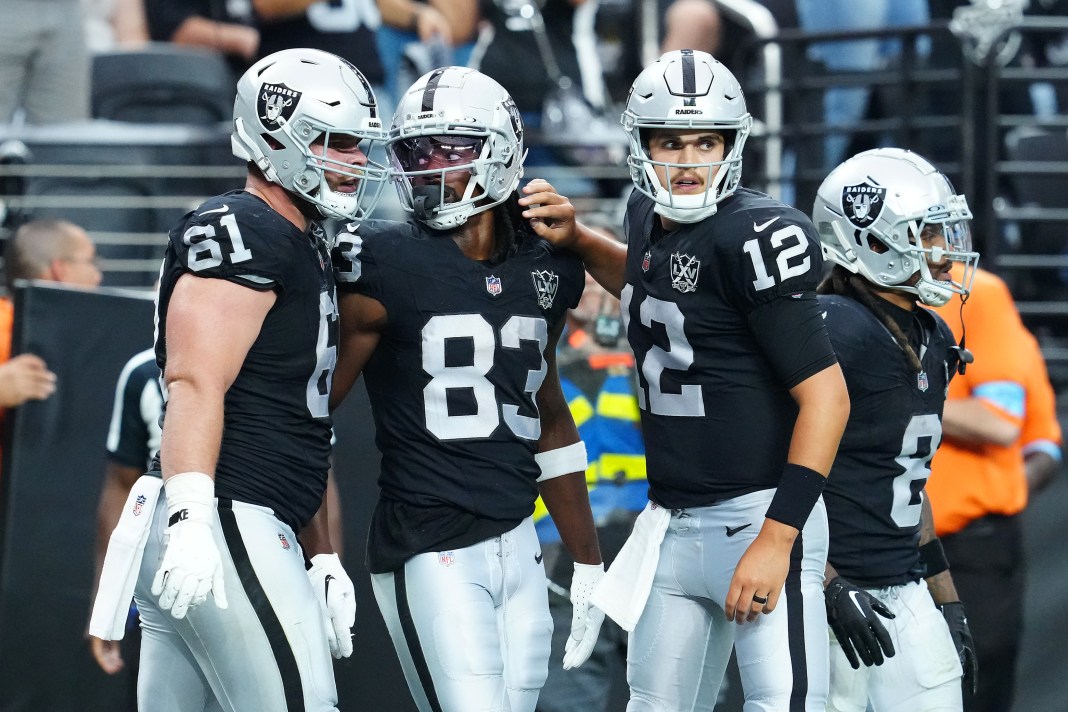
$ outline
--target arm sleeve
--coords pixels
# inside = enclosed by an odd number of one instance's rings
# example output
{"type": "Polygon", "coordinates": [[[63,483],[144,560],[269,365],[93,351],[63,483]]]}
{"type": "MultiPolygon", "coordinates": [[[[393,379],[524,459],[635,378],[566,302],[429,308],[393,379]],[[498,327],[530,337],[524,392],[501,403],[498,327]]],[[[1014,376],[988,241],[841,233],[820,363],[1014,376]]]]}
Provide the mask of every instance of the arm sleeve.
{"type": "Polygon", "coordinates": [[[778,298],[755,307],[748,315],[749,328],[775,373],[787,388],[792,388],[837,361],[815,293],[810,290],[799,294],[778,298]]]}
{"type": "Polygon", "coordinates": [[[199,277],[226,279],[253,289],[284,291],[290,266],[303,256],[296,253],[293,237],[287,226],[267,223],[250,211],[239,210],[234,212],[211,208],[215,201],[206,204],[184,224],[182,233],[173,232],[170,237],[178,262],[186,270],[199,277]]]}

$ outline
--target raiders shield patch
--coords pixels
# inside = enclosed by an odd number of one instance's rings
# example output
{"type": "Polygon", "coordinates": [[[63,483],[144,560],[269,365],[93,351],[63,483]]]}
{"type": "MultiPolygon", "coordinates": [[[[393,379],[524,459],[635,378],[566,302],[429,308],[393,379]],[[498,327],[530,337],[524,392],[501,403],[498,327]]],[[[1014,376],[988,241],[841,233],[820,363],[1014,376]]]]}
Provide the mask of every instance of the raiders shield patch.
{"type": "Polygon", "coordinates": [[[843,213],[856,227],[865,228],[871,225],[878,217],[885,201],[886,189],[866,181],[862,184],[847,186],[843,189],[842,198],[842,207],[843,213]]]}
{"type": "Polygon", "coordinates": [[[555,272],[548,270],[531,271],[539,306],[543,310],[549,310],[552,306],[558,289],[559,279],[555,272]]]}
{"type": "Polygon", "coordinates": [[[269,131],[276,130],[284,122],[288,122],[292,115],[301,96],[301,92],[289,88],[283,84],[273,84],[265,83],[261,88],[257,104],[258,115],[263,127],[269,131]]]}
{"type": "Polygon", "coordinates": [[[700,263],[695,257],[679,253],[673,253],[671,257],[671,273],[672,287],[683,293],[695,292],[697,283],[700,263]]]}

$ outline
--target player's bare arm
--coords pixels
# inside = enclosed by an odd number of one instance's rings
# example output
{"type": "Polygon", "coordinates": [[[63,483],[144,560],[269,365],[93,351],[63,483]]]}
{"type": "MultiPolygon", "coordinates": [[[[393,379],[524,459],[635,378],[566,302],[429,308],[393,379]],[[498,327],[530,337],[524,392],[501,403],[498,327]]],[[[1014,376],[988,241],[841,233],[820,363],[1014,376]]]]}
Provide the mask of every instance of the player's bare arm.
{"type": "MultiPolygon", "coordinates": [[[[811,376],[789,390],[799,407],[787,461],[825,476],[830,469],[848,417],[849,409],[848,393],[840,366],[836,363],[811,376]]],[[[765,520],[757,537],[740,560],[734,574],[724,607],[727,618],[739,623],[755,620],[760,613],[771,613],[776,606],[788,573],[790,553],[799,532],[797,528],[770,518],[765,520]]]]}
{"type": "Polygon", "coordinates": [[[178,280],[171,298],[167,321],[168,358],[165,375],[169,397],[161,447],[161,459],[164,481],[174,473],[191,472],[214,473],[223,427],[223,401],[276,298],[274,291],[259,291],[220,279],[206,279],[187,274],[178,280]]]}
{"type": "Polygon", "coordinates": [[[535,179],[522,188],[523,195],[518,203],[525,208],[523,216],[529,219],[532,227],[538,235],[555,245],[572,251],[582,259],[586,269],[605,289],[618,298],[623,287],[626,256],[626,246],[586,227],[576,220],[574,209],[569,200],[555,191],[551,184],[542,179],[535,179]]]}
{"type": "Polygon", "coordinates": [[[339,334],[338,355],[331,389],[330,408],[332,411],[341,404],[359,377],[378,344],[387,321],[387,310],[378,300],[358,293],[341,293],[338,297],[339,321],[339,334]]]}
{"type": "MultiPolygon", "coordinates": [[[[602,560],[588,496],[584,468],[566,475],[544,480],[539,486],[542,497],[560,532],[563,543],[576,562],[587,564],[600,564],[602,560]]],[[[541,436],[538,443],[539,453],[570,446],[581,441],[571,413],[561,390],[555,355],[560,328],[552,337],[546,350],[547,376],[537,395],[537,403],[541,420],[541,436]]]]}
{"type": "MultiPolygon", "coordinates": [[[[97,512],[97,529],[95,551],[95,569],[93,598],[94,600],[111,534],[117,524],[124,504],[134,483],[143,474],[143,468],[124,465],[109,459],[105,469],[104,481],[97,512]]],[[[113,675],[122,670],[125,665],[121,652],[121,645],[119,641],[106,641],[90,635],[90,651],[95,661],[106,674],[113,675]]]]}

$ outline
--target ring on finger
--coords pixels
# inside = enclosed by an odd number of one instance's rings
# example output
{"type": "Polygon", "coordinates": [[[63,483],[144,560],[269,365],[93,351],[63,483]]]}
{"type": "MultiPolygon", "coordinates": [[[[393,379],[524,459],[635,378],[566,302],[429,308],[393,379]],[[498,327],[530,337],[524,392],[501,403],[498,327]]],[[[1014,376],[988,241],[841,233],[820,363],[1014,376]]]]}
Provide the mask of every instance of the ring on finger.
{"type": "Polygon", "coordinates": [[[766,605],[768,602],[768,598],[755,595],[753,597],[753,602],[762,605],[766,605]]]}

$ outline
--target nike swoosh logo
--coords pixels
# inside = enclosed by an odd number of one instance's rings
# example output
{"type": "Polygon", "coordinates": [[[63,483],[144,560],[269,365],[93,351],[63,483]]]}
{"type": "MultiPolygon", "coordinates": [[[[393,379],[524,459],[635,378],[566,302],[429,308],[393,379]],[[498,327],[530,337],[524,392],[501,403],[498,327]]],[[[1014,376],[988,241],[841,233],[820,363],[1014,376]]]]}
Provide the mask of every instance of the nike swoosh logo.
{"type": "Polygon", "coordinates": [[[324,601],[329,601],[329,587],[331,582],[335,578],[331,575],[327,575],[324,580],[325,584],[324,589],[324,601]]]}
{"type": "Polygon", "coordinates": [[[859,612],[864,615],[863,609],[857,599],[857,591],[853,590],[848,592],[848,595],[859,612]]]}
{"type": "Polygon", "coordinates": [[[773,223],[779,219],[779,216],[777,216],[758,226],[755,221],[753,226],[754,232],[758,233],[763,231],[773,223]]]}
{"type": "Polygon", "coordinates": [[[201,212],[200,215],[206,215],[216,213],[223,213],[228,211],[228,205],[224,205],[220,208],[214,209],[201,212]]]}
{"type": "Polygon", "coordinates": [[[544,553],[540,552],[534,555],[534,557],[536,564],[541,564],[543,559],[543,554],[544,553]]]}
{"type": "Polygon", "coordinates": [[[751,523],[747,523],[734,528],[726,525],[726,537],[732,537],[739,532],[751,526],[751,523]]]}

